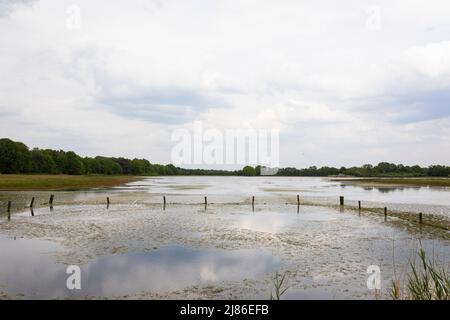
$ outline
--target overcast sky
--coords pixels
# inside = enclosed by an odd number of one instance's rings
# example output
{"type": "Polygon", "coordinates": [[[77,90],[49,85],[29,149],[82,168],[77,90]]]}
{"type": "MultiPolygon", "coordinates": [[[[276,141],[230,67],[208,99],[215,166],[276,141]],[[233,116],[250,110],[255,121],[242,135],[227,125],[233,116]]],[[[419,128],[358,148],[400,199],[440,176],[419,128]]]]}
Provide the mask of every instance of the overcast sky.
{"type": "Polygon", "coordinates": [[[0,0],[0,136],[22,141],[31,147],[73,150],[84,156],[104,155],[109,156],[144,157],[156,163],[170,163],[171,134],[176,128],[190,127],[193,121],[202,120],[205,126],[222,130],[239,128],[276,129],[280,131],[280,165],[301,167],[315,165],[351,166],[382,161],[426,165],[437,163],[450,165],[450,2],[446,0],[331,1],[243,0],[206,1],[142,0],[95,1],[33,0],[14,1],[0,0]],[[77,7],[80,11],[79,29],[77,22],[77,7]]]}

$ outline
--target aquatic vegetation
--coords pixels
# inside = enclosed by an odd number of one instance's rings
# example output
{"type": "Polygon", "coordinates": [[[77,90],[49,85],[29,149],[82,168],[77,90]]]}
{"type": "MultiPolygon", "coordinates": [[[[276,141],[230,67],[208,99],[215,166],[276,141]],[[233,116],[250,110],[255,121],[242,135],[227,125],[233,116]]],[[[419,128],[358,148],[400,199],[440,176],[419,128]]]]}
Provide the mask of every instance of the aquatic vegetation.
{"type": "Polygon", "coordinates": [[[270,300],[281,300],[282,295],[291,287],[285,283],[286,279],[286,272],[282,274],[281,275],[278,271],[273,279],[274,291],[275,292],[271,292],[270,296],[270,300]]]}
{"type": "Polygon", "coordinates": [[[410,264],[411,270],[407,277],[406,285],[403,288],[400,279],[394,280],[392,284],[391,297],[395,300],[450,300],[450,275],[445,267],[439,266],[432,260],[428,258],[425,250],[421,248],[418,254],[420,259],[420,263],[418,266],[413,262],[410,264]]]}

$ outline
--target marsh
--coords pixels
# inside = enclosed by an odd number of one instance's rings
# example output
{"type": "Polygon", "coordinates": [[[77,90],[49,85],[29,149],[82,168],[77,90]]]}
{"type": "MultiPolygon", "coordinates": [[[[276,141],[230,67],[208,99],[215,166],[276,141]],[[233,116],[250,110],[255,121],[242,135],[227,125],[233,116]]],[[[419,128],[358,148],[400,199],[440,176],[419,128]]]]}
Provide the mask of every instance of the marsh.
{"type": "Polygon", "coordinates": [[[389,192],[375,186],[370,188],[320,178],[248,177],[144,177],[117,187],[66,191],[1,191],[0,238],[0,290],[2,298],[58,298],[181,299],[188,298],[235,299],[268,299],[273,288],[273,275],[278,272],[285,274],[289,287],[283,299],[374,299],[375,293],[367,288],[367,268],[372,265],[380,266],[382,278],[382,298],[389,298],[388,293],[394,274],[404,271],[421,245],[447,266],[450,253],[450,234],[445,227],[450,219],[450,191],[444,187],[422,187],[392,186],[389,192]],[[77,264],[81,269],[82,290],[67,290],[66,285],[66,267],[77,264]],[[440,228],[406,218],[424,212],[424,219],[445,226],[440,228]],[[396,213],[386,218],[376,210],[385,206],[396,213]],[[11,219],[7,219],[5,202],[9,198],[13,203],[11,219]],[[33,217],[28,206],[32,196],[36,198],[33,217]],[[47,204],[50,193],[55,195],[53,210],[47,204]],[[338,198],[345,195],[345,207],[339,207],[338,198]],[[356,201],[363,201],[363,210],[356,210],[356,201]],[[204,196],[208,196],[208,206],[204,206],[204,196]],[[110,206],[106,206],[106,197],[110,197],[110,206]],[[163,195],[168,201],[163,207],[163,195]],[[250,201],[255,196],[254,208],[250,201]],[[300,207],[296,205],[300,194],[300,207]]]}

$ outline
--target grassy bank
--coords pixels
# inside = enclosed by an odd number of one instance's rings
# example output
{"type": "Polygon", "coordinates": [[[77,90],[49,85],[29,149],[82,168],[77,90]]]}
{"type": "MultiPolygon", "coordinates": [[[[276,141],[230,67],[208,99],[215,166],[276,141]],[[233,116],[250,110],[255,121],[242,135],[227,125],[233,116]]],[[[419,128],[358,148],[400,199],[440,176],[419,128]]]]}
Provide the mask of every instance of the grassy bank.
{"type": "Polygon", "coordinates": [[[7,190],[35,190],[80,189],[106,187],[111,187],[121,185],[125,183],[137,180],[138,178],[130,176],[99,176],[95,175],[91,176],[81,175],[83,176],[61,175],[0,175],[0,190],[6,191],[7,190]]]}
{"type": "Polygon", "coordinates": [[[450,178],[360,178],[356,179],[332,179],[333,181],[337,181],[368,184],[374,185],[376,184],[381,185],[385,184],[390,185],[398,185],[421,186],[433,186],[450,187],[450,178]]]}

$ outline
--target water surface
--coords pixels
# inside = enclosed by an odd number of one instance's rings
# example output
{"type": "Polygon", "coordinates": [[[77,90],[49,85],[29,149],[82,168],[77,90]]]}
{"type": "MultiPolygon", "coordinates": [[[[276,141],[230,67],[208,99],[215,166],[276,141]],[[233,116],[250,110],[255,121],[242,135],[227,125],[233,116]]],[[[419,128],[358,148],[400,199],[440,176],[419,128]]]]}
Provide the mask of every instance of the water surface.
{"type": "Polygon", "coordinates": [[[65,286],[68,277],[66,273],[67,265],[56,262],[55,254],[63,249],[51,241],[39,240],[17,239],[0,236],[0,251],[2,255],[0,262],[0,293],[3,289],[12,297],[38,298],[113,297],[125,296],[142,292],[153,293],[176,290],[195,285],[207,286],[212,285],[219,285],[224,281],[252,279],[269,275],[281,266],[281,260],[266,251],[261,249],[234,250],[230,251],[216,249],[194,249],[181,246],[166,246],[147,252],[120,254],[103,256],[81,266],[81,290],[70,290],[65,286]]]}
{"type": "Polygon", "coordinates": [[[139,298],[242,299],[267,298],[273,287],[272,279],[276,272],[286,272],[290,288],[285,297],[294,299],[337,298],[343,299],[374,298],[366,285],[368,265],[378,265],[382,268],[384,297],[388,297],[389,286],[394,274],[407,269],[420,244],[448,263],[450,255],[450,234],[446,231],[392,216],[386,218],[381,214],[335,207],[339,195],[345,195],[347,205],[361,199],[364,206],[384,206],[407,212],[422,211],[426,220],[432,212],[448,217],[450,210],[450,194],[447,188],[409,187],[370,188],[333,182],[319,178],[255,177],[154,177],[109,189],[47,192],[1,192],[0,199],[13,199],[12,220],[7,220],[4,203],[0,203],[0,297],[63,298],[139,298]],[[82,291],[69,291],[65,286],[67,265],[80,265],[82,272],[82,291]],[[55,194],[55,206],[50,209],[46,203],[50,194],[55,194]],[[36,197],[34,211],[26,208],[32,197],[36,197]],[[301,206],[297,207],[296,194],[301,196],[301,206]],[[208,207],[203,206],[204,196],[208,196],[208,207]],[[162,204],[163,194],[167,199],[166,208],[162,204]],[[256,196],[255,207],[251,203],[251,196],[256,196]],[[110,197],[111,205],[106,207],[106,197],[110,197]]]}

